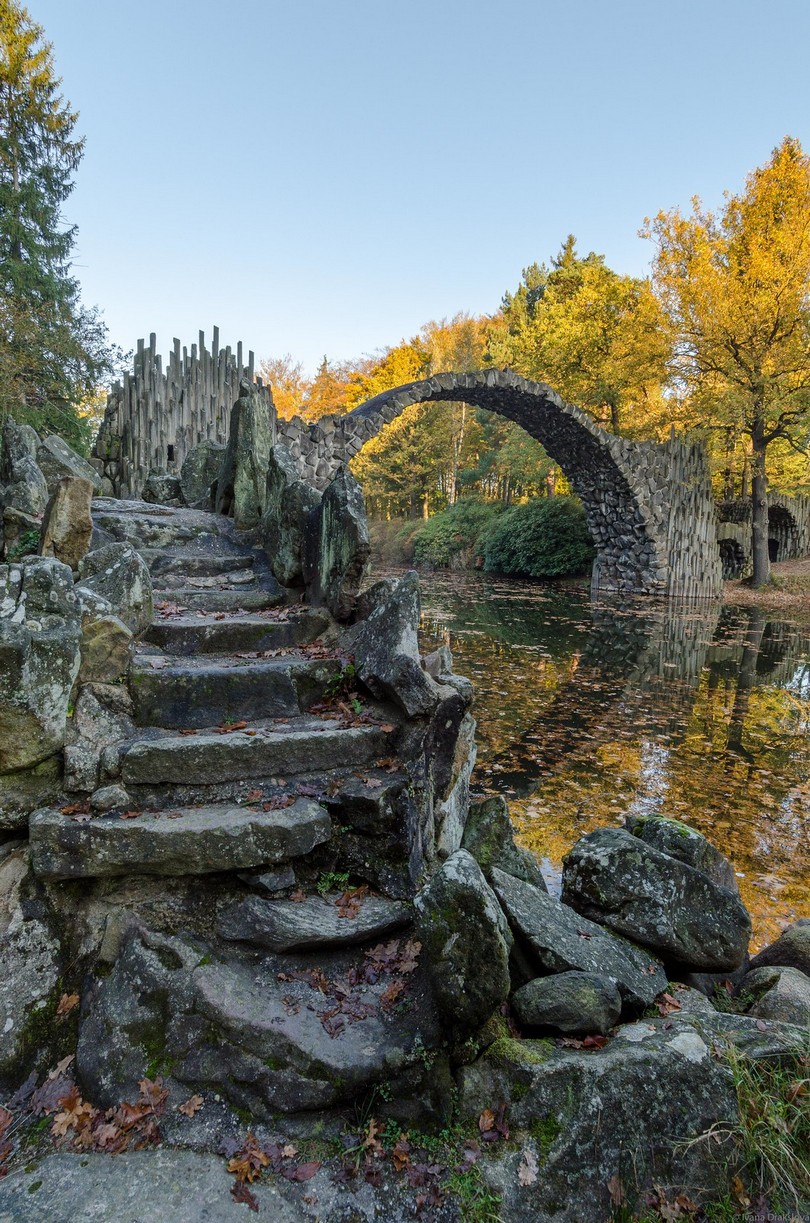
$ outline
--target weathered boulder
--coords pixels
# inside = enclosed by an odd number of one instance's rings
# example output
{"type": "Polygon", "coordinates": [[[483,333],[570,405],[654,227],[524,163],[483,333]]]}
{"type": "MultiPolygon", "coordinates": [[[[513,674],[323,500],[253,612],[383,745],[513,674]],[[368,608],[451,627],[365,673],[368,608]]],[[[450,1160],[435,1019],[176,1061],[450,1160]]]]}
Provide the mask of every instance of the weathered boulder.
{"type": "Polygon", "coordinates": [[[21,566],[0,566],[0,743],[0,774],[32,767],[57,752],[64,744],[69,697],[79,669],[79,618],[71,570],[53,558],[33,558],[21,566]]]}
{"type": "Polygon", "coordinates": [[[153,614],[152,580],[147,565],[131,544],[116,541],[86,554],[80,565],[78,586],[100,596],[108,601],[114,614],[126,625],[135,636],[145,631],[151,623],[153,614]]]}
{"type": "Polygon", "coordinates": [[[266,475],[270,453],[274,440],[274,430],[269,401],[244,380],[240,384],[240,396],[231,411],[228,443],[218,475],[215,505],[216,512],[232,516],[236,527],[241,529],[257,526],[264,512],[266,493],[266,475]]]}
{"type": "Polygon", "coordinates": [[[344,635],[345,646],[354,656],[358,676],[376,697],[394,701],[410,717],[424,716],[434,710],[441,696],[441,689],[422,667],[417,635],[420,616],[419,582],[416,573],[409,573],[391,588],[386,585],[381,591],[381,597],[372,607],[366,619],[351,627],[344,635]]]}
{"type": "Polygon", "coordinates": [[[66,476],[58,481],[46,508],[41,532],[40,555],[54,557],[75,571],[89,549],[93,532],[91,509],[93,485],[82,477],[66,476]]]}
{"type": "Polygon", "coordinates": [[[289,808],[265,812],[229,803],[178,809],[167,817],[158,812],[144,812],[123,822],[120,818],[103,816],[79,823],[49,808],[35,813],[29,822],[33,867],[39,877],[54,879],[118,876],[129,874],[172,875],[202,874],[274,864],[304,855],[329,838],[332,824],[326,811],[312,800],[300,798],[289,808]]]}
{"type": "MultiPolygon", "coordinates": [[[[68,740],[64,750],[65,788],[70,791],[91,792],[98,787],[100,758],[106,748],[120,740],[129,738],[134,732],[132,701],[126,688],[119,684],[101,684],[87,682],[81,686],[72,718],[68,727],[68,740]]],[[[49,805],[46,801],[37,805],[43,807],[49,805]]]]}
{"type": "Polygon", "coordinates": [[[39,445],[37,451],[37,463],[43,474],[47,483],[49,493],[53,493],[59,481],[66,476],[78,477],[89,481],[96,492],[100,491],[101,477],[91,464],[77,454],[62,438],[55,435],[49,435],[39,445]]]}
{"type": "Polygon", "coordinates": [[[733,866],[721,852],[697,830],[675,819],[655,815],[629,818],[625,824],[626,830],[646,844],[700,871],[718,885],[738,892],[739,888],[733,866]]]}
{"type": "Polygon", "coordinates": [[[784,930],[777,940],[753,957],[749,965],[752,970],[767,966],[780,966],[794,968],[810,976],[810,917],[798,920],[784,930]]]}
{"type": "Polygon", "coordinates": [[[713,971],[737,968],[745,956],[751,932],[750,917],[735,892],[716,884],[699,870],[656,849],[624,830],[603,828],[590,833],[574,846],[564,861],[562,900],[580,913],[648,947],[684,966],[713,971]]]}
{"type": "Polygon", "coordinates": [[[309,600],[313,606],[326,606],[337,620],[345,622],[351,617],[370,553],[369,535],[362,489],[346,467],[342,467],[327,488],[319,504],[307,515],[303,556],[303,573],[309,600]]]}
{"type": "Polygon", "coordinates": [[[36,462],[37,452],[40,442],[39,436],[32,427],[18,422],[8,415],[4,420],[0,442],[0,484],[5,484],[13,480],[19,463],[26,458],[36,462]]]}
{"type": "Polygon", "coordinates": [[[547,892],[494,867],[491,871],[493,887],[520,945],[529,957],[546,973],[582,971],[614,978],[624,1002],[637,1009],[648,1006],[660,992],[666,989],[667,977],[659,960],[602,927],[585,919],[572,909],[549,896],[547,892]]]}
{"type": "Polygon", "coordinates": [[[271,450],[267,471],[266,494],[266,508],[262,523],[262,539],[275,577],[284,586],[300,586],[303,582],[303,552],[308,515],[320,504],[321,494],[301,479],[297,464],[283,443],[279,443],[271,450]]]}
{"type": "Polygon", "coordinates": [[[437,1002],[447,1021],[458,1033],[480,1027],[506,998],[510,990],[509,955],[513,939],[496,898],[474,858],[465,850],[459,850],[447,859],[414,900],[417,916],[417,930],[431,977],[437,1002]]]}
{"type": "Polygon", "coordinates": [[[623,1026],[604,1048],[589,1051],[556,1047],[547,1041],[498,1039],[478,1061],[459,1072],[459,1104],[462,1117],[474,1122],[494,1101],[506,1103],[511,1142],[493,1147],[493,1157],[477,1164],[489,1187],[502,1195],[501,1214],[512,1223],[580,1223],[613,1218],[616,1196],[621,1197],[629,1218],[646,1211],[645,1194],[655,1186],[671,1201],[686,1188],[690,1196],[714,1201],[728,1195],[742,1155],[732,1139],[722,1137],[738,1124],[739,1114],[734,1082],[721,1050],[732,1046],[744,1060],[766,1062],[797,1055],[807,1037],[798,1027],[774,1024],[762,1033],[753,1018],[719,1014],[675,1015],[623,1026]],[[518,1170],[528,1151],[537,1162],[537,1177],[519,1178],[518,1170]],[[704,1141],[710,1129],[720,1141],[704,1141]]]}
{"type": "Polygon", "coordinates": [[[48,1036],[52,1023],[45,1024],[42,1032],[43,1009],[50,1001],[60,976],[60,947],[44,920],[26,911],[24,895],[29,879],[29,856],[27,846],[18,842],[0,847],[0,1074],[18,1076],[21,1081],[30,1072],[30,1066],[19,1064],[22,1054],[35,1055],[48,1036]]]}
{"type": "Polygon", "coordinates": [[[413,914],[407,905],[377,896],[358,896],[357,902],[338,907],[336,895],[330,898],[312,897],[302,901],[268,900],[258,897],[250,897],[226,910],[219,923],[219,933],[228,940],[245,942],[270,949],[275,952],[345,946],[373,939],[381,939],[409,924],[413,914]]]}
{"type": "Polygon", "coordinates": [[[77,1058],[79,1077],[92,1098],[105,1106],[134,1097],[147,1067],[157,1061],[171,1089],[178,1088],[178,1099],[187,1098],[190,1090],[212,1090],[258,1119],[269,1119],[279,1113],[321,1108],[361,1097],[374,1083],[392,1082],[439,1045],[441,1034],[424,973],[415,960],[416,948],[403,946],[403,955],[392,954],[373,972],[375,948],[367,952],[351,949],[285,958],[283,980],[274,957],[241,956],[235,948],[223,962],[202,942],[191,943],[133,927],[123,935],[121,951],[111,972],[92,986],[83,999],[77,1058]],[[389,1003],[391,985],[396,985],[397,1014],[389,1003]]]}
{"type": "Polygon", "coordinates": [[[62,763],[59,756],[55,755],[30,768],[0,775],[0,831],[26,829],[31,812],[56,801],[62,790],[62,763]]]}
{"type": "Polygon", "coordinates": [[[141,495],[144,502],[157,504],[182,505],[181,488],[180,481],[177,475],[161,470],[151,470],[148,475],[143,487],[141,495]]]}
{"type": "Polygon", "coordinates": [[[179,479],[180,483],[180,494],[185,505],[195,509],[208,510],[213,509],[212,491],[218,477],[226,449],[224,445],[211,441],[203,441],[187,453],[182,465],[179,479]]]}
{"type": "Polygon", "coordinates": [[[16,422],[10,417],[6,417],[0,437],[0,506],[3,510],[3,532],[7,549],[15,543],[24,530],[33,528],[44,512],[48,499],[48,485],[36,461],[39,438],[31,427],[16,422]]]}
{"type": "Polygon", "coordinates": [[[116,616],[109,614],[98,616],[82,616],[80,650],[81,658],[78,680],[80,684],[91,683],[112,684],[125,675],[131,659],[133,635],[130,629],[116,616]]]}
{"type": "Polygon", "coordinates": [[[535,858],[526,850],[516,845],[507,802],[503,796],[495,795],[471,804],[469,808],[462,840],[462,847],[472,854],[481,867],[487,879],[491,881],[491,870],[496,868],[543,890],[548,890],[535,858]]]}
{"type": "Polygon", "coordinates": [[[742,981],[738,991],[740,995],[755,994],[756,1000],[748,1009],[747,1014],[763,1019],[795,1024],[805,1028],[810,1027],[810,978],[795,968],[774,965],[761,967],[749,972],[742,981]]]}
{"type": "Polygon", "coordinates": [[[526,1028],[553,1028],[564,1033],[583,1034],[607,1034],[621,1016],[622,1000],[615,981],[609,977],[587,972],[570,971],[534,979],[516,991],[512,999],[512,1007],[519,1023],[526,1028]]]}
{"type": "Polygon", "coordinates": [[[17,459],[10,477],[0,490],[0,501],[6,510],[12,509],[28,517],[38,519],[43,515],[48,499],[48,486],[44,476],[34,460],[26,454],[17,459]]]}

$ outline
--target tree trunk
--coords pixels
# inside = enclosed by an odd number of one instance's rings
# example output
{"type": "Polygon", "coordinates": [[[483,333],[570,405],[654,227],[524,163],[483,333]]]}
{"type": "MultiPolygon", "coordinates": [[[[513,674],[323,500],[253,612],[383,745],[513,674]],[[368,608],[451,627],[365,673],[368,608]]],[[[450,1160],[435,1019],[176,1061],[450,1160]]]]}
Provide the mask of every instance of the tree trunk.
{"type": "Polygon", "coordinates": [[[752,458],[752,554],[753,570],[751,584],[756,588],[767,584],[770,580],[770,563],[768,543],[768,513],[767,486],[765,466],[767,443],[764,438],[762,429],[756,427],[752,432],[753,453],[752,458]]]}

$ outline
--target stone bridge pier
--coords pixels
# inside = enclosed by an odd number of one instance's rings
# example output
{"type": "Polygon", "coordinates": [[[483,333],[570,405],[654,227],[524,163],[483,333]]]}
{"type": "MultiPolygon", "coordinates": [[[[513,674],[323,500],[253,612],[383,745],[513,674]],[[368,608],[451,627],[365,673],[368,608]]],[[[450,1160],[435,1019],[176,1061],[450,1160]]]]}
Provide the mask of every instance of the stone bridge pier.
{"type": "Polygon", "coordinates": [[[602,430],[585,412],[565,402],[549,386],[524,379],[511,371],[488,370],[471,373],[445,373],[380,394],[345,416],[326,418],[309,427],[299,420],[278,423],[279,441],[284,442],[297,462],[303,479],[322,491],[339,468],[411,404],[435,401],[461,401],[513,420],[542,445],[567,476],[575,493],[582,500],[597,554],[593,572],[593,592],[621,592],[687,599],[720,597],[722,580],[708,467],[702,447],[673,440],[663,443],[629,441],[602,430]]]}

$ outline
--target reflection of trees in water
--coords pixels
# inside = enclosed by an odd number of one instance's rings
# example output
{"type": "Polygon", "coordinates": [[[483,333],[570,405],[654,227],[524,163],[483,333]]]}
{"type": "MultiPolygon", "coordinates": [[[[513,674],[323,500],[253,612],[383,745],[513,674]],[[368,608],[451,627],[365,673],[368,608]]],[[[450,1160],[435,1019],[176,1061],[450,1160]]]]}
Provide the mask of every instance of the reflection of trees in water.
{"type": "Polygon", "coordinates": [[[578,757],[590,757],[600,745],[621,739],[655,738],[673,747],[685,737],[704,670],[708,671],[709,696],[725,684],[724,703],[733,692],[725,750],[750,761],[754,759],[742,741],[752,690],[764,682],[785,687],[796,675],[801,655],[808,645],[807,637],[793,625],[767,620],[762,609],[694,608],[687,611],[664,605],[641,610],[600,605],[594,608],[592,627],[573,674],[532,726],[489,761],[502,786],[520,795],[530,794],[538,780],[578,757]]]}

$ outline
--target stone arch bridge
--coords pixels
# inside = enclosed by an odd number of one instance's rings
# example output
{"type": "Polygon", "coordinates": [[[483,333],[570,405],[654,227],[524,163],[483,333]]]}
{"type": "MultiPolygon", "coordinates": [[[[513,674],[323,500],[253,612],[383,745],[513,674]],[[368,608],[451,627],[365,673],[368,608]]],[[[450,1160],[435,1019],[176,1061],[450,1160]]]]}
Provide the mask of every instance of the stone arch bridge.
{"type": "Polygon", "coordinates": [[[299,420],[278,423],[278,440],[284,442],[297,462],[304,480],[323,490],[339,468],[410,405],[435,401],[462,401],[513,420],[541,444],[566,475],[583,504],[597,552],[593,577],[593,589],[686,598],[718,596],[721,590],[721,571],[715,531],[715,511],[703,448],[673,440],[663,443],[627,441],[600,428],[586,413],[562,400],[549,386],[524,379],[511,371],[488,370],[471,373],[445,373],[377,395],[345,416],[326,418],[309,427],[299,420]]]}

